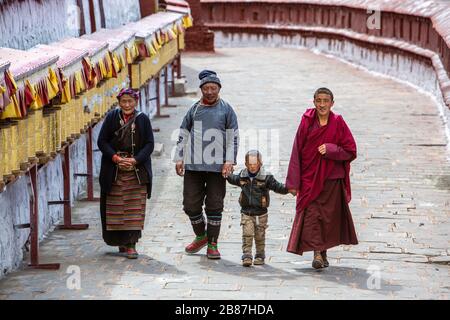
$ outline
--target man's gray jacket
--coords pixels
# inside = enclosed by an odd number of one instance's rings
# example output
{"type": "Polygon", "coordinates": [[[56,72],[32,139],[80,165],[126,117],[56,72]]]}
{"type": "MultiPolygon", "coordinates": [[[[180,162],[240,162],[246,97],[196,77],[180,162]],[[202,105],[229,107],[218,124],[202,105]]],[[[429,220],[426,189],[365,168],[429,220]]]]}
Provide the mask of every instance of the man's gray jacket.
{"type": "Polygon", "coordinates": [[[239,134],[237,117],[233,109],[228,103],[221,99],[214,105],[210,106],[205,106],[199,101],[194,104],[189,110],[184,118],[180,128],[180,133],[174,158],[174,161],[184,160],[185,164],[185,170],[194,171],[221,172],[224,162],[230,162],[236,165],[236,160],[239,144],[239,134]]]}

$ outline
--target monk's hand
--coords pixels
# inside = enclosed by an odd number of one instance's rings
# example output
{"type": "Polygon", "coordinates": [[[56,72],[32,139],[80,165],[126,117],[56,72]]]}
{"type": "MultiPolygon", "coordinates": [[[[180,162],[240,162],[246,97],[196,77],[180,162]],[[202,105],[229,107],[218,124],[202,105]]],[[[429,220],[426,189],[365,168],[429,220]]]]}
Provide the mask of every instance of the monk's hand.
{"type": "Polygon", "coordinates": [[[318,150],[321,155],[325,155],[326,153],[326,145],[324,144],[320,146],[319,146],[318,150]]]}
{"type": "Polygon", "coordinates": [[[175,166],[176,172],[178,176],[184,176],[184,161],[177,161],[175,166]]]}
{"type": "Polygon", "coordinates": [[[298,195],[297,194],[297,190],[293,189],[291,189],[287,191],[294,196],[298,195]]]}
{"type": "Polygon", "coordinates": [[[233,167],[233,163],[230,162],[226,162],[223,166],[222,171],[222,175],[225,179],[226,178],[232,173],[234,169],[233,167]]]}

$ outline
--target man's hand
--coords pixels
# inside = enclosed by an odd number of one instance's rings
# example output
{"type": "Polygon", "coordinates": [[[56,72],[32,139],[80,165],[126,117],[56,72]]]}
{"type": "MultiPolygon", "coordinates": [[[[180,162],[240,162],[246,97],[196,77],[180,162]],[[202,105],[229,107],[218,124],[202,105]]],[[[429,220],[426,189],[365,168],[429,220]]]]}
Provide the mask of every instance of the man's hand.
{"type": "Polygon", "coordinates": [[[176,172],[178,176],[184,176],[184,161],[177,161],[175,166],[176,172]]]}
{"type": "Polygon", "coordinates": [[[287,191],[294,196],[298,195],[297,194],[297,190],[293,189],[291,189],[287,191]]]}
{"type": "Polygon", "coordinates": [[[321,155],[325,155],[326,153],[326,146],[324,143],[323,145],[319,146],[318,150],[321,155]]]}
{"type": "Polygon", "coordinates": [[[234,164],[230,162],[225,162],[222,169],[222,175],[225,179],[226,178],[234,171],[233,165],[234,167],[234,164]]]}

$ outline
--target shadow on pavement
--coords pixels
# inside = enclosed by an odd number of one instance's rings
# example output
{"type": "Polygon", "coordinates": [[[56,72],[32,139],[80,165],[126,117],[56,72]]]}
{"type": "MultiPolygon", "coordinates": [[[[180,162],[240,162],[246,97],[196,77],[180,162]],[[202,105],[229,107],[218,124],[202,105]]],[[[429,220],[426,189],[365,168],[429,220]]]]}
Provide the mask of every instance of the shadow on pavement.
{"type": "MultiPolygon", "coordinates": [[[[161,275],[163,273],[168,273],[175,274],[179,275],[186,274],[186,272],[178,269],[173,265],[157,260],[149,256],[144,254],[139,254],[139,259],[127,259],[126,255],[116,252],[106,252],[102,257],[111,258],[111,262],[108,266],[108,271],[115,271],[119,274],[125,271],[135,272],[145,274],[161,275]]],[[[106,262],[104,258],[101,262],[103,264],[106,262]]]]}
{"type": "Polygon", "coordinates": [[[297,268],[293,269],[303,276],[310,276],[319,277],[325,281],[337,283],[341,285],[346,285],[355,289],[374,291],[381,294],[389,294],[393,292],[402,290],[402,286],[398,285],[390,285],[387,281],[382,279],[382,272],[379,278],[372,274],[368,273],[366,269],[336,266],[330,265],[330,267],[322,269],[316,270],[310,267],[308,268],[297,268]]]}
{"type": "Polygon", "coordinates": [[[222,259],[214,261],[215,260],[209,260],[204,255],[198,263],[203,270],[211,269],[215,271],[225,273],[236,276],[244,277],[248,277],[254,279],[263,281],[270,280],[293,280],[298,279],[298,275],[291,273],[285,271],[281,269],[275,268],[267,264],[262,266],[243,267],[240,263],[236,263],[222,258],[222,259]]]}

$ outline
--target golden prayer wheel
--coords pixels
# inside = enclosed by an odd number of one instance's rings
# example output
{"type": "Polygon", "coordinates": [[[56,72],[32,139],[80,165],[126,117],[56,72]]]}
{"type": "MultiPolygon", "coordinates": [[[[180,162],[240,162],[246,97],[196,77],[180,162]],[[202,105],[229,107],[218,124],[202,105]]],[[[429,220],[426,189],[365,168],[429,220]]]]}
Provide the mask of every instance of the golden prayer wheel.
{"type": "Polygon", "coordinates": [[[0,182],[4,182],[4,176],[10,173],[9,165],[10,149],[9,151],[10,131],[10,125],[6,123],[0,123],[0,182]]]}
{"type": "Polygon", "coordinates": [[[59,108],[61,108],[58,113],[57,120],[57,130],[60,134],[60,148],[64,145],[67,140],[68,135],[67,118],[67,110],[71,102],[65,104],[56,106],[59,108]]]}
{"type": "Polygon", "coordinates": [[[72,102],[70,105],[68,118],[69,120],[69,125],[70,129],[69,136],[73,138],[78,138],[80,134],[80,130],[84,128],[84,124],[82,103],[82,99],[81,97],[77,97],[72,100],[72,102]]]}
{"type": "Polygon", "coordinates": [[[178,38],[178,42],[179,48],[180,50],[184,50],[185,48],[185,34],[183,33],[179,33],[178,38]]]}
{"type": "Polygon", "coordinates": [[[143,66],[142,67],[143,62],[139,64],[135,63],[131,65],[132,75],[132,82],[131,84],[132,88],[139,88],[142,86],[141,83],[141,70],[140,70],[143,66]]]}
{"type": "Polygon", "coordinates": [[[43,134],[45,130],[46,129],[42,127],[45,125],[43,119],[43,109],[38,109],[40,110],[35,110],[35,115],[34,113],[35,119],[35,128],[34,132],[35,140],[35,146],[36,150],[35,155],[39,156],[40,155],[44,153],[44,141],[43,134]]]}
{"type": "Polygon", "coordinates": [[[50,131],[49,136],[49,155],[53,157],[56,156],[57,149],[58,143],[57,131],[56,127],[57,111],[55,108],[50,108],[48,116],[50,117],[49,121],[50,125],[49,127],[50,131]]]}
{"type": "Polygon", "coordinates": [[[63,139],[63,130],[62,125],[63,125],[62,121],[63,111],[64,106],[62,106],[58,105],[54,107],[56,111],[55,114],[55,122],[54,126],[55,134],[55,151],[58,152],[61,150],[61,146],[63,139]]]}
{"type": "Polygon", "coordinates": [[[83,96],[79,96],[72,99],[69,109],[70,115],[68,115],[70,123],[71,132],[70,132],[69,136],[74,135],[78,135],[83,128],[84,126],[82,99],[83,96]]]}
{"type": "Polygon", "coordinates": [[[51,131],[51,117],[49,113],[45,112],[43,112],[42,124],[43,144],[43,153],[46,157],[50,155],[51,147],[51,142],[52,138],[51,131]]]}
{"type": "Polygon", "coordinates": [[[22,171],[26,171],[28,169],[29,161],[28,157],[29,145],[29,141],[32,140],[32,131],[28,128],[30,124],[29,117],[28,115],[26,118],[21,119],[17,121],[17,133],[18,135],[17,140],[17,144],[16,155],[19,163],[19,167],[22,171]]]}
{"type": "Polygon", "coordinates": [[[20,172],[20,161],[18,155],[18,151],[19,143],[18,139],[19,135],[18,133],[19,129],[18,125],[18,121],[11,121],[11,131],[10,142],[11,140],[10,149],[11,158],[10,161],[11,166],[10,169],[10,173],[15,174],[19,174],[20,172]]]}

